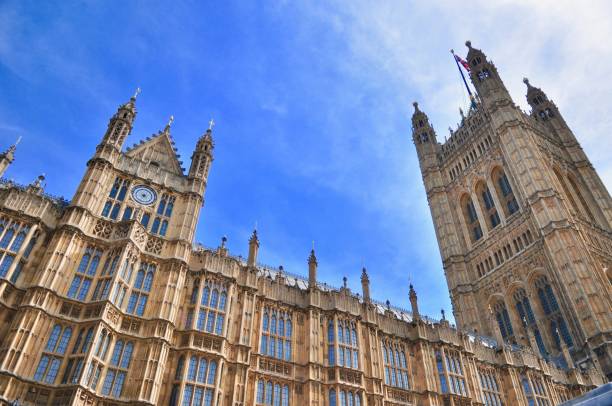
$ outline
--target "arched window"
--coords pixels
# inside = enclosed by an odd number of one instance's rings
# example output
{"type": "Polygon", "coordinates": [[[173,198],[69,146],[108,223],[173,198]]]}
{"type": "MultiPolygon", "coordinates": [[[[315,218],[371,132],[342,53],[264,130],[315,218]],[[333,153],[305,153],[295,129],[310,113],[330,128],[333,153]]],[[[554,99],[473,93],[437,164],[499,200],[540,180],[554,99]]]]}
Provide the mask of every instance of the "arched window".
{"type": "Polygon", "coordinates": [[[291,314],[274,308],[266,307],[263,314],[261,344],[261,354],[287,361],[291,361],[292,353],[291,330],[291,314]]]}
{"type": "Polygon", "coordinates": [[[190,302],[191,304],[195,304],[197,300],[197,296],[199,291],[200,280],[195,278],[192,290],[190,302]]]}
{"type": "Polygon", "coordinates": [[[111,357],[110,366],[107,370],[102,389],[102,394],[106,396],[110,395],[117,398],[121,396],[122,390],[126,377],[131,359],[133,348],[133,342],[128,342],[125,346],[123,340],[117,340],[111,357]]]}
{"type": "Polygon", "coordinates": [[[494,228],[500,224],[500,218],[498,213],[491,193],[488,187],[484,181],[480,181],[476,187],[476,192],[479,197],[479,201],[485,217],[489,230],[494,228]]]}
{"type": "Polygon", "coordinates": [[[177,365],[175,373],[175,380],[180,380],[182,379],[184,364],[185,357],[182,355],[178,358],[177,365]]]}
{"type": "Polygon", "coordinates": [[[512,341],[514,337],[513,329],[511,323],[509,314],[505,305],[501,300],[493,306],[493,310],[495,315],[496,320],[502,336],[505,341],[512,341]]]}
{"type": "Polygon", "coordinates": [[[261,379],[258,380],[257,391],[257,395],[256,402],[260,404],[263,404],[264,402],[264,381],[261,379]]]}
{"type": "Polygon", "coordinates": [[[478,241],[483,235],[479,220],[473,203],[471,198],[466,194],[461,198],[461,204],[465,222],[468,228],[471,241],[474,242],[478,241]]]}
{"type": "Polygon", "coordinates": [[[503,210],[507,217],[513,214],[518,211],[519,207],[514,194],[512,188],[506,175],[500,168],[496,168],[492,174],[493,182],[495,186],[497,193],[498,198],[501,203],[503,210]]]}
{"type": "Polygon", "coordinates": [[[335,365],[335,349],[334,344],[335,338],[334,327],[334,323],[333,319],[329,319],[328,324],[328,364],[331,366],[335,365]]]}
{"type": "Polygon", "coordinates": [[[336,406],[337,404],[337,400],[336,393],[335,389],[330,389],[329,394],[329,405],[332,406],[336,406]]]}
{"type": "MultiPolygon", "coordinates": [[[[185,386],[183,393],[183,405],[199,405],[212,406],[212,401],[214,397],[214,389],[217,363],[213,360],[209,360],[203,357],[198,358],[194,355],[190,357],[186,380],[188,382],[185,386]]],[[[180,380],[181,376],[176,375],[175,379],[180,380]]]]}
{"type": "Polygon", "coordinates": [[[581,188],[579,188],[576,181],[573,176],[569,175],[567,179],[575,194],[578,198],[579,202],[583,209],[583,212],[587,219],[595,223],[595,218],[581,191],[581,188]]]}
{"type": "Polygon", "coordinates": [[[197,328],[199,330],[218,335],[222,335],[223,333],[226,308],[227,293],[224,287],[206,282],[206,285],[203,290],[200,302],[200,307],[198,315],[197,328]]]}
{"type": "Polygon", "coordinates": [[[44,382],[48,384],[53,384],[55,381],[72,334],[72,327],[63,328],[57,323],[53,328],[51,332],[34,375],[34,380],[40,382],[44,382]]]}
{"type": "Polygon", "coordinates": [[[568,347],[573,347],[573,340],[564,318],[561,312],[555,295],[549,282],[545,276],[541,276],[535,281],[538,297],[543,310],[546,316],[550,321],[549,323],[551,336],[555,339],[555,343],[558,350],[560,350],[560,335],[568,347]]]}
{"type": "Polygon", "coordinates": [[[513,295],[517,312],[524,328],[531,330],[534,335],[540,354],[545,357],[547,356],[547,352],[536,322],[530,301],[524,289],[520,288],[513,295]]]}

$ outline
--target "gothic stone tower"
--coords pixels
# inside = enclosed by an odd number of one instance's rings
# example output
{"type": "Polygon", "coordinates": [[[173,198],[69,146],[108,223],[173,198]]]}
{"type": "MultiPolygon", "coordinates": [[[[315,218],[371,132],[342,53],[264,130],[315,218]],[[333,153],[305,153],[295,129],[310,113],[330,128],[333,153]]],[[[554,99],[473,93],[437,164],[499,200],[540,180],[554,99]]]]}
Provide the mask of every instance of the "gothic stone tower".
{"type": "Polygon", "coordinates": [[[462,114],[460,127],[442,144],[437,142],[435,133],[427,117],[416,105],[412,120],[413,134],[457,323],[460,328],[496,335],[488,319],[491,311],[506,342],[535,346],[534,350],[549,358],[559,357],[566,346],[577,365],[593,364],[612,379],[612,307],[610,278],[605,273],[612,265],[612,202],[610,195],[556,106],[541,90],[531,86],[527,80],[527,99],[532,109],[530,116],[524,113],[514,104],[494,64],[480,51],[467,42],[470,78],[478,93],[478,100],[466,116],[462,114]]]}
{"type": "Polygon", "coordinates": [[[188,174],[183,173],[170,132],[170,122],[164,130],[126,151],[122,151],[125,139],[131,131],[136,113],[134,96],[110,119],[107,130],[91,159],[71,202],[61,206],[42,193],[9,188],[2,200],[3,214],[0,231],[6,231],[0,244],[7,252],[2,263],[2,273],[20,288],[3,283],[0,294],[10,306],[0,307],[2,315],[0,365],[4,378],[0,390],[4,399],[17,399],[35,404],[46,404],[50,396],[48,390],[30,388],[12,377],[31,377],[38,383],[75,385],[92,390],[60,391],[53,396],[54,405],[70,404],[76,398],[79,404],[92,404],[96,389],[106,395],[123,396],[139,403],[156,404],[160,396],[163,367],[168,359],[178,310],[200,209],[203,203],[213,147],[210,128],[197,142],[188,174]]]}

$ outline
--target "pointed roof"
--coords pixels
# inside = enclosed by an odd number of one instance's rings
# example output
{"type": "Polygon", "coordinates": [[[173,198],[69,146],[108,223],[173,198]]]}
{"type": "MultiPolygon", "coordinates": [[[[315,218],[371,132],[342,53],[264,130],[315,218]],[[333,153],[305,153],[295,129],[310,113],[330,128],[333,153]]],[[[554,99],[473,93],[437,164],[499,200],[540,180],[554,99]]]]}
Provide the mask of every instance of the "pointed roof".
{"type": "Polygon", "coordinates": [[[176,148],[174,147],[175,143],[171,135],[168,124],[165,129],[157,134],[140,141],[140,143],[134,145],[126,151],[126,155],[143,161],[148,161],[155,162],[164,169],[172,173],[179,175],[184,175],[184,168],[182,168],[182,162],[176,148]]]}

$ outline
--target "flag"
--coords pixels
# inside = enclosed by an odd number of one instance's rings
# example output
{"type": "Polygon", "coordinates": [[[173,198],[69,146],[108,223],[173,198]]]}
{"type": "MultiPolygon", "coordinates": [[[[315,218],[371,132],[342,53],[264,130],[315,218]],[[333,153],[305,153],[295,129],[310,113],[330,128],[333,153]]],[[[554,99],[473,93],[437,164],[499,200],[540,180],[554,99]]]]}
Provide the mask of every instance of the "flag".
{"type": "Polygon", "coordinates": [[[460,57],[458,55],[454,54],[454,57],[457,62],[462,65],[467,72],[469,72],[471,71],[470,66],[467,62],[460,57]]]}

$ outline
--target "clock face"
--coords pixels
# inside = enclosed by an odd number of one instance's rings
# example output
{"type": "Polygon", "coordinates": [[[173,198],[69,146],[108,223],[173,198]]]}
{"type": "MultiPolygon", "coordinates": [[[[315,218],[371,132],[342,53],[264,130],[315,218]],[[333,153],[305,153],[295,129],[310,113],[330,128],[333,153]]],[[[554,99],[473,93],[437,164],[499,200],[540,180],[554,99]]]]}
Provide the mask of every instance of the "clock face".
{"type": "Polygon", "coordinates": [[[157,195],[155,191],[149,187],[144,185],[136,185],[132,190],[132,198],[138,203],[142,205],[151,205],[157,200],[157,195]]]}

